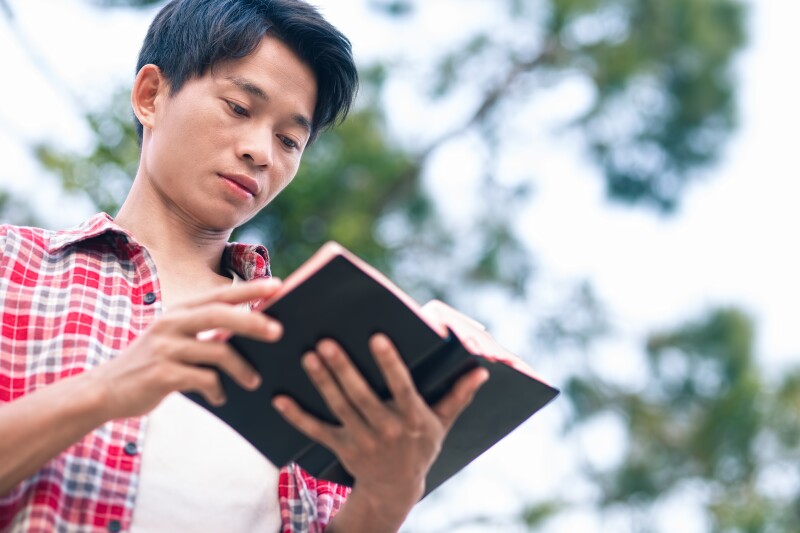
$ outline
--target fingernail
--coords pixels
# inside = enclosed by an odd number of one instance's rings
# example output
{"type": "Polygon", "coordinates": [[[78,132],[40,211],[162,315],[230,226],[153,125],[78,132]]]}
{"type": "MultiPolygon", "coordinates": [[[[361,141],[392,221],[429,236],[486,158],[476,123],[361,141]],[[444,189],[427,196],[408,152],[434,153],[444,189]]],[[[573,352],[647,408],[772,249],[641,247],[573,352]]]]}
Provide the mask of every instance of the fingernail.
{"type": "Polygon", "coordinates": [[[272,400],[272,405],[277,411],[282,412],[286,411],[286,406],[285,401],[281,398],[276,398],[272,400]]]}
{"type": "Polygon", "coordinates": [[[389,346],[389,342],[387,336],[381,333],[377,333],[372,337],[372,341],[374,344],[373,348],[380,350],[386,350],[389,346]]]}
{"type": "Polygon", "coordinates": [[[479,374],[479,384],[482,384],[489,380],[490,374],[487,369],[483,368],[482,368],[479,374]]]}
{"type": "Polygon", "coordinates": [[[258,374],[253,373],[248,379],[248,387],[254,390],[258,388],[261,384],[261,376],[258,374]]]}
{"type": "Polygon", "coordinates": [[[310,370],[316,370],[320,368],[320,363],[318,359],[312,354],[307,354],[309,355],[304,356],[302,362],[305,367],[310,370]]]}
{"type": "Polygon", "coordinates": [[[322,357],[329,358],[333,357],[335,352],[334,346],[328,342],[320,342],[317,347],[317,351],[322,357]]]}
{"type": "Polygon", "coordinates": [[[278,322],[274,321],[269,321],[266,327],[266,332],[269,337],[275,340],[279,339],[282,335],[283,331],[282,325],[278,322]]]}

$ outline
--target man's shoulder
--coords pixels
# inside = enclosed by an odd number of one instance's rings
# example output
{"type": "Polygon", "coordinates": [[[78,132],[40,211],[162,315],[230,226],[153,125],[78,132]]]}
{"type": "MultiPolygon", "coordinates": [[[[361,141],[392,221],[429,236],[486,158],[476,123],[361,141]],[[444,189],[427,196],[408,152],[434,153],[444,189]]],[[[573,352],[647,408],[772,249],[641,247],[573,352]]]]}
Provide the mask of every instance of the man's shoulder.
{"type": "Polygon", "coordinates": [[[66,229],[48,229],[39,227],[7,224],[0,224],[0,254],[9,254],[22,247],[28,250],[40,250],[47,253],[56,252],[68,245],[91,237],[107,231],[116,229],[110,216],[104,213],[99,213],[74,226],[66,229]]]}
{"type": "Polygon", "coordinates": [[[4,246],[0,246],[1,251],[7,242],[22,242],[29,243],[38,248],[46,248],[52,237],[57,231],[31,226],[21,226],[9,224],[0,224],[0,242],[4,246]]]}

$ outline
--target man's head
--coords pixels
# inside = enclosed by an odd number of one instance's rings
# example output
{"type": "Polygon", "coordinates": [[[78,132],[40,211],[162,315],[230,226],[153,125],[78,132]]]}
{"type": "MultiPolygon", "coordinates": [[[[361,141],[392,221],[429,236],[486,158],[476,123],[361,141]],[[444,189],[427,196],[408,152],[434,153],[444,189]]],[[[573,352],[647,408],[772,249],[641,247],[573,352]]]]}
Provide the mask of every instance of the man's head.
{"type": "Polygon", "coordinates": [[[247,221],[272,200],[295,177],[304,149],[319,131],[343,118],[350,106],[358,82],[348,40],[302,0],[173,0],[156,16],[143,45],[138,73],[132,89],[132,106],[140,126],[141,158],[131,195],[131,205],[159,206],[199,231],[227,232],[247,221]]]}
{"type": "MultiPolygon", "coordinates": [[[[302,61],[308,65],[316,78],[317,88],[317,99],[312,121],[311,142],[320,131],[345,117],[355,96],[358,83],[349,40],[323,18],[316,9],[303,0],[171,0],[159,13],[150,26],[139,55],[137,71],[147,64],[157,65],[171,87],[171,94],[177,93],[189,79],[201,76],[226,60],[242,58],[252,53],[267,35],[278,38],[302,61]]],[[[142,125],[137,119],[136,125],[140,143],[142,139],[142,125]]]]}

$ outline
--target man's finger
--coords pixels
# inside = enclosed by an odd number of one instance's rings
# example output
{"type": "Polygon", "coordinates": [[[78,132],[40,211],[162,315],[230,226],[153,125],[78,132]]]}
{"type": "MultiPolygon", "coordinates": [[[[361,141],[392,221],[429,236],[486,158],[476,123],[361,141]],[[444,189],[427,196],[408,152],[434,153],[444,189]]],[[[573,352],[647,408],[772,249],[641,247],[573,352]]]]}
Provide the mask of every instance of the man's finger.
{"type": "Polygon", "coordinates": [[[356,410],[337,379],[326,364],[322,362],[317,354],[309,353],[303,356],[302,363],[307,374],[334,416],[340,421],[343,426],[347,426],[352,431],[368,431],[367,423],[360,412],[356,410]]]}
{"type": "Polygon", "coordinates": [[[270,342],[275,342],[281,337],[283,330],[280,322],[262,313],[248,311],[223,303],[212,303],[203,306],[185,310],[176,311],[171,314],[165,314],[162,320],[169,320],[176,329],[184,334],[194,336],[203,331],[219,328],[223,328],[231,333],[255,338],[270,342]]]}
{"type": "Polygon", "coordinates": [[[425,403],[415,387],[411,374],[394,345],[385,334],[375,334],[370,339],[370,348],[373,354],[396,405],[402,413],[408,413],[425,403]]]}
{"type": "Polygon", "coordinates": [[[259,279],[243,283],[239,283],[228,286],[217,288],[193,299],[190,299],[183,303],[180,307],[187,309],[195,308],[201,306],[212,303],[223,303],[233,305],[248,303],[252,301],[265,299],[273,297],[282,287],[282,280],[275,278],[269,278],[267,279],[259,279]]]}
{"type": "Polygon", "coordinates": [[[322,362],[335,380],[332,384],[329,394],[342,394],[348,406],[357,413],[361,420],[365,420],[368,426],[375,427],[387,417],[387,410],[379,398],[338,343],[330,339],[323,339],[317,346],[317,352],[322,362]]]}
{"type": "Polygon", "coordinates": [[[197,341],[185,339],[186,348],[181,350],[183,362],[195,365],[208,365],[213,366],[228,375],[243,388],[250,390],[256,389],[261,383],[260,375],[252,366],[226,343],[222,342],[202,341],[197,341]]]}
{"type": "Polygon", "coordinates": [[[272,402],[273,407],[292,425],[310,438],[318,442],[332,450],[336,450],[337,440],[335,434],[337,428],[318,419],[304,411],[292,398],[284,395],[279,395],[274,398],[272,402]]]}
{"type": "Polygon", "coordinates": [[[220,406],[225,403],[226,397],[217,373],[212,369],[183,365],[175,370],[174,378],[177,383],[176,389],[185,392],[195,392],[203,396],[209,404],[216,406],[220,406]]]}

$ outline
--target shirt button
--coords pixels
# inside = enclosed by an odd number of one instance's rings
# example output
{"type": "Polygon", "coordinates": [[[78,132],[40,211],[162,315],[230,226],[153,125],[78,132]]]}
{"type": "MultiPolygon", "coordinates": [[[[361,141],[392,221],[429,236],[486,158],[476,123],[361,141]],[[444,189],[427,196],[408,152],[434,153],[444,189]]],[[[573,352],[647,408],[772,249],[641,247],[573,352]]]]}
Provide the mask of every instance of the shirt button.
{"type": "Polygon", "coordinates": [[[132,456],[137,454],[138,450],[137,444],[133,442],[129,442],[125,444],[124,449],[125,454],[132,456]]]}
{"type": "Polygon", "coordinates": [[[144,295],[144,303],[147,305],[153,304],[156,300],[156,296],[154,292],[149,292],[144,295]]]}
{"type": "Polygon", "coordinates": [[[109,522],[107,526],[108,531],[112,533],[116,533],[120,532],[122,528],[122,523],[118,520],[115,519],[110,521],[109,522]]]}

